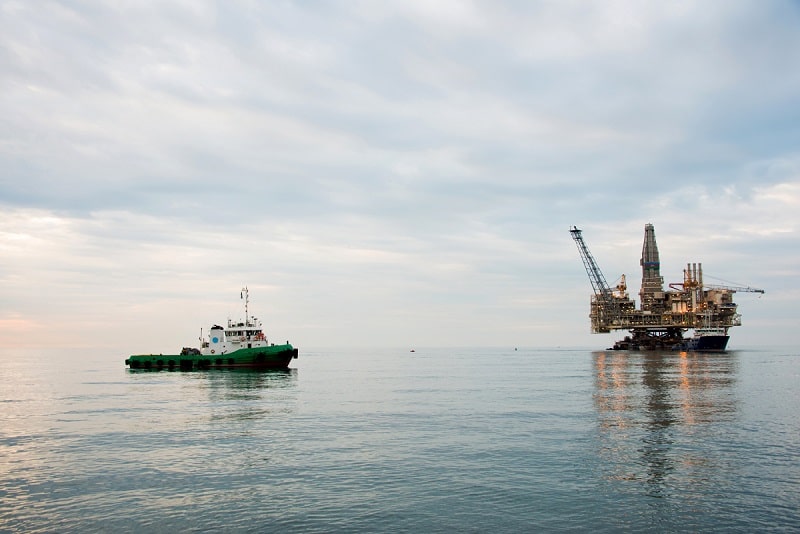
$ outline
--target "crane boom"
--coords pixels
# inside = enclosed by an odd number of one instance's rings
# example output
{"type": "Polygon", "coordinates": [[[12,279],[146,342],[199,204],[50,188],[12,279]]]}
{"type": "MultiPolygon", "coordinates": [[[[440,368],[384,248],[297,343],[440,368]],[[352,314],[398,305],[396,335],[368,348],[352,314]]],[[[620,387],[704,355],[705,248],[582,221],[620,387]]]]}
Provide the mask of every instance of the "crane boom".
{"type": "Polygon", "coordinates": [[[588,275],[595,294],[602,300],[607,301],[611,298],[611,290],[603,274],[589,250],[582,237],[582,232],[575,225],[569,230],[578,248],[586,271],[588,275]]]}
{"type": "Polygon", "coordinates": [[[708,289],[726,290],[732,292],[747,292],[764,294],[766,290],[757,288],[737,286],[715,285],[710,285],[706,284],[704,287],[708,289]]]}

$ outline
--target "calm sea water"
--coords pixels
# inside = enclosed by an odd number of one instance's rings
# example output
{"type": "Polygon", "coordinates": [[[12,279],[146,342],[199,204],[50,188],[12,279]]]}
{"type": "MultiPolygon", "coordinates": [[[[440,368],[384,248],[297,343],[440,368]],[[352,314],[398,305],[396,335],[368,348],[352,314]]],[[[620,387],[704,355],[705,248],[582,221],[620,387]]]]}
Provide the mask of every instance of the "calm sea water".
{"type": "Polygon", "coordinates": [[[635,353],[529,349],[307,350],[302,349],[290,372],[150,372],[125,370],[124,355],[92,351],[6,351],[0,354],[0,532],[134,531],[477,532],[574,531],[799,531],[800,523],[800,356],[796,350],[735,351],[725,354],[635,353]]]}

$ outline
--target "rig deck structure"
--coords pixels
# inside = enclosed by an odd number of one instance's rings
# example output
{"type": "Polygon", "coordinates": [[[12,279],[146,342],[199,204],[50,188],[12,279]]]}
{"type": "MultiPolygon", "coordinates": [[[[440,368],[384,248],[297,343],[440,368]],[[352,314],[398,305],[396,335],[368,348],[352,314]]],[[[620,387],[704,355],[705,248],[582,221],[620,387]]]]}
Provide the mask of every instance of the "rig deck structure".
{"type": "Polygon", "coordinates": [[[746,292],[764,293],[763,289],[736,286],[704,285],[702,263],[687,264],[682,283],[669,284],[669,289],[664,290],[664,282],[660,272],[660,262],[653,224],[646,224],[641,260],[642,282],[639,294],[641,306],[638,310],[628,294],[624,273],[614,288],[610,287],[584,241],[581,230],[574,226],[569,230],[576,243],[594,291],[590,304],[591,333],[607,333],[617,330],[628,330],[630,335],[615,343],[612,349],[617,350],[635,349],[640,350],[674,349],[684,343],[683,333],[690,329],[713,329],[723,332],[726,337],[728,328],[741,325],[741,317],[733,300],[733,293],[746,292]]]}

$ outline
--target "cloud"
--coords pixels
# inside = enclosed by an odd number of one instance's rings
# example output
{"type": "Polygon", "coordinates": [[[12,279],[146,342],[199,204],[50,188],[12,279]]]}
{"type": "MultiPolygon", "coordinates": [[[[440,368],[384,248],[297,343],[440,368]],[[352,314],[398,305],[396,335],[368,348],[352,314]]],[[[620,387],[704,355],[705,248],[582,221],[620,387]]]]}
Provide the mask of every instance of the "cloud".
{"type": "MultiPolygon", "coordinates": [[[[797,63],[796,5],[778,2],[765,7],[746,2],[672,3],[403,2],[242,3],[52,3],[47,9],[9,1],[0,8],[0,117],[0,226],[2,321],[41,321],[76,344],[96,325],[112,322],[102,343],[128,345],[137,337],[126,325],[158,324],[157,343],[175,343],[176,330],[188,331],[238,308],[228,298],[248,283],[276,328],[312,344],[493,344],[500,340],[518,345],[598,344],[586,325],[589,286],[567,231],[572,223],[582,227],[609,280],[626,271],[634,288],[643,224],[654,222],[670,277],[695,257],[726,277],[791,293],[796,268],[798,161],[796,128],[800,77],[791,66],[797,63]]],[[[797,317],[787,306],[774,310],[776,317],[797,317]]]]}

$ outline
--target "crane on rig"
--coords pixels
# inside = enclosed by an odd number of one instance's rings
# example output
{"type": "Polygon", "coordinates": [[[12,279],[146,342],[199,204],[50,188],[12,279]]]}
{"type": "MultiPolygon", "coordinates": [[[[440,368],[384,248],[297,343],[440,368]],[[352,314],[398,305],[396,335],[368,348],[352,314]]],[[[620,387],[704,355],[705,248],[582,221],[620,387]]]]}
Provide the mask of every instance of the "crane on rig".
{"type": "Polygon", "coordinates": [[[613,349],[648,349],[685,348],[700,350],[724,350],[729,338],[728,328],[741,325],[741,318],[732,297],[735,292],[765,293],[763,289],[738,286],[704,285],[702,263],[687,264],[682,283],[669,284],[669,289],[665,291],[660,269],[660,259],[653,225],[647,223],[640,263],[642,270],[642,285],[639,293],[641,306],[637,309],[634,300],[629,297],[624,274],[613,291],[585,242],[580,229],[572,225],[570,232],[576,244],[593,289],[590,304],[591,332],[606,333],[617,330],[628,330],[630,335],[615,343],[613,349]],[[684,340],[683,333],[690,329],[696,330],[693,340],[684,340]]]}
{"type": "Polygon", "coordinates": [[[577,245],[586,271],[589,277],[594,293],[591,300],[590,309],[590,316],[593,333],[607,333],[614,329],[614,325],[621,324],[623,314],[635,306],[634,302],[628,298],[625,275],[621,275],[621,282],[616,286],[617,292],[612,291],[597,263],[583,239],[581,230],[574,226],[569,230],[577,245]]]}

